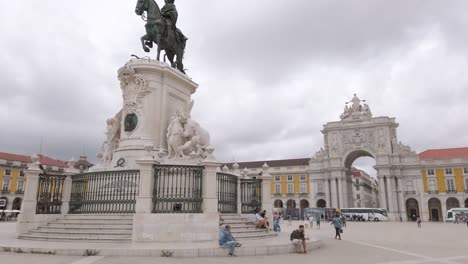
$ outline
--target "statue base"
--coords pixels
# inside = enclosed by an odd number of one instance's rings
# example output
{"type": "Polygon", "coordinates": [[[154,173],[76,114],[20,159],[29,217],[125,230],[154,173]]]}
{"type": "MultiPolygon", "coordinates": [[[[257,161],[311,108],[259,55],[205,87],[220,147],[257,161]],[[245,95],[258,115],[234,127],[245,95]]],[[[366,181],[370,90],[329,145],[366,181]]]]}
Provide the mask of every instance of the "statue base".
{"type": "MultiPolygon", "coordinates": [[[[118,148],[109,150],[113,153],[103,163],[96,165],[93,171],[112,170],[137,169],[136,160],[145,159],[159,160],[166,156],[168,151],[167,134],[167,128],[177,111],[181,111],[191,100],[191,96],[199,86],[186,75],[164,63],[155,60],[141,59],[132,59],[119,70],[119,78],[123,95],[123,108],[116,118],[120,116],[120,135],[117,141],[118,148]]],[[[108,121],[108,126],[113,123],[108,121]]],[[[108,133],[112,129],[108,127],[108,133]]]]}

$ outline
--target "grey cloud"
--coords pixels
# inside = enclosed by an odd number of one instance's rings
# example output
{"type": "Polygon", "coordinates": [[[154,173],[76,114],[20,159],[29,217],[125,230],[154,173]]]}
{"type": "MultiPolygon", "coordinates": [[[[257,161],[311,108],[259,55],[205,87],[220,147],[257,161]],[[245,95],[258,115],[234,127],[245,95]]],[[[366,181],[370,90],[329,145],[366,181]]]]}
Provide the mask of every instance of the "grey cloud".
{"type": "MultiPolygon", "coordinates": [[[[324,123],[337,120],[345,102],[356,92],[368,101],[375,115],[395,116],[400,124],[399,138],[419,151],[430,148],[466,146],[468,141],[466,120],[468,88],[466,43],[468,34],[468,19],[465,15],[468,5],[465,1],[452,1],[448,4],[442,1],[361,1],[259,0],[255,1],[177,0],[180,15],[179,26],[189,38],[185,64],[190,76],[201,85],[194,96],[196,103],[193,116],[211,132],[219,160],[247,160],[306,157],[313,155],[323,144],[323,136],[320,131],[324,123]]],[[[105,119],[113,115],[121,105],[121,96],[115,72],[129,59],[130,54],[144,55],[138,40],[144,33],[144,22],[134,14],[135,1],[68,1],[46,0],[32,3],[13,1],[3,3],[0,12],[0,47],[4,52],[0,54],[0,119],[5,126],[0,132],[1,151],[24,153],[36,152],[42,135],[46,154],[65,159],[78,155],[84,146],[92,159],[104,137],[105,119]]]]}

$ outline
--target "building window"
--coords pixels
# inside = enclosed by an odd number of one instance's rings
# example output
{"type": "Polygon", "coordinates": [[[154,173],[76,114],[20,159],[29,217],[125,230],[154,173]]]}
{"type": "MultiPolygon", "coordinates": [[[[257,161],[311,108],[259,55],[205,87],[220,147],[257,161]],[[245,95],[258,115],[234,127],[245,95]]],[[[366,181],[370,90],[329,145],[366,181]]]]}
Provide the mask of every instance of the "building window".
{"type": "Polygon", "coordinates": [[[452,168],[446,168],[445,170],[445,174],[448,175],[453,175],[453,171],[452,168]]]}
{"type": "Polygon", "coordinates": [[[434,180],[429,180],[429,191],[435,191],[437,190],[436,181],[434,180]]]}
{"type": "Polygon", "coordinates": [[[406,189],[408,192],[412,192],[414,190],[413,187],[413,181],[407,181],[406,185],[406,189]]]}
{"type": "Polygon", "coordinates": [[[300,181],[305,181],[306,180],[306,176],[305,175],[301,175],[300,177],[300,181]]]}
{"type": "Polygon", "coordinates": [[[463,167],[463,171],[465,175],[468,175],[468,167],[465,167],[464,169],[463,167]]]}
{"type": "Polygon", "coordinates": [[[306,183],[301,183],[300,186],[300,193],[303,194],[307,193],[306,188],[307,190],[306,183]]]}
{"type": "Polygon", "coordinates": [[[434,169],[427,169],[427,175],[433,175],[431,176],[435,175],[435,173],[434,169]]]}
{"type": "Polygon", "coordinates": [[[18,181],[18,185],[17,190],[18,191],[22,192],[24,188],[24,181],[18,181]]]}
{"type": "Polygon", "coordinates": [[[317,192],[320,193],[324,193],[323,188],[323,183],[318,183],[317,186],[317,192]]]}
{"type": "Polygon", "coordinates": [[[5,176],[11,176],[11,170],[10,169],[6,169],[5,172],[5,176]]]}
{"type": "Polygon", "coordinates": [[[287,178],[288,181],[292,181],[293,179],[294,178],[290,175],[288,175],[287,178]]]}
{"type": "Polygon", "coordinates": [[[454,180],[452,179],[447,179],[447,191],[451,192],[455,191],[454,182],[454,180]]]}
{"type": "Polygon", "coordinates": [[[357,199],[360,200],[361,199],[360,194],[357,194],[357,199]]]}
{"type": "Polygon", "coordinates": [[[275,176],[275,181],[280,182],[280,176],[275,176]]]}
{"type": "Polygon", "coordinates": [[[293,188],[293,184],[292,183],[288,183],[287,187],[288,193],[289,194],[293,194],[294,192],[293,188]]]}
{"type": "Polygon", "coordinates": [[[19,176],[22,177],[26,176],[25,175],[24,171],[20,171],[20,172],[19,176]]]}
{"type": "Polygon", "coordinates": [[[275,194],[279,195],[280,193],[281,195],[281,184],[280,183],[276,183],[275,186],[275,194]]]}
{"type": "Polygon", "coordinates": [[[2,190],[4,191],[8,191],[10,188],[10,179],[5,178],[3,181],[2,190]]]}

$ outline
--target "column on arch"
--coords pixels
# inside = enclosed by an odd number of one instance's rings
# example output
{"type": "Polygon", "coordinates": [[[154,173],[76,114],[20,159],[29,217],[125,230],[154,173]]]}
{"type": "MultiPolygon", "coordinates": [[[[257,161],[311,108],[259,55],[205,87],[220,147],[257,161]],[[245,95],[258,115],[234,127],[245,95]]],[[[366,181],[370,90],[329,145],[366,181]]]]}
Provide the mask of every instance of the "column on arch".
{"type": "Polygon", "coordinates": [[[337,209],[338,208],[345,208],[344,199],[344,198],[346,194],[344,190],[345,189],[344,187],[343,178],[338,178],[338,203],[339,201],[337,209]]]}
{"type": "Polygon", "coordinates": [[[337,188],[336,179],[334,178],[333,177],[330,181],[330,192],[331,196],[330,207],[332,208],[336,208],[338,207],[338,203],[337,188]]]}
{"type": "Polygon", "coordinates": [[[389,210],[387,202],[387,198],[386,191],[387,193],[385,186],[385,180],[383,176],[379,176],[378,178],[379,182],[379,189],[380,203],[379,207],[387,209],[388,212],[389,210]]]}
{"type": "Polygon", "coordinates": [[[406,204],[404,200],[403,189],[403,182],[401,176],[399,177],[397,177],[398,191],[398,196],[400,212],[399,218],[401,216],[403,220],[407,214],[406,213],[406,204]]]}
{"type": "MultiPolygon", "coordinates": [[[[389,210],[389,214],[393,215],[395,217],[397,214],[397,206],[396,189],[395,178],[392,176],[387,176],[387,189],[389,210]]],[[[395,218],[394,218],[395,220],[397,219],[395,218]]]]}

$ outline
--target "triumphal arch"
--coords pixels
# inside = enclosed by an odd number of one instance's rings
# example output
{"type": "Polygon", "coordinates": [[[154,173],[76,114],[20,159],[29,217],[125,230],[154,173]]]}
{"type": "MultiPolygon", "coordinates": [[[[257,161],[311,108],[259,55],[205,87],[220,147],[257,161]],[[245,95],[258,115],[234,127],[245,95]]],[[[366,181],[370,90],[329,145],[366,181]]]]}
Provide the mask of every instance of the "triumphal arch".
{"type": "Polygon", "coordinates": [[[371,157],[375,159],[379,190],[379,202],[374,206],[387,209],[390,217],[396,219],[405,213],[404,199],[402,189],[405,178],[415,179],[420,173],[418,155],[409,147],[398,141],[397,130],[399,125],[395,119],[386,116],[374,117],[367,103],[356,95],[346,104],[343,112],[340,117],[340,121],[327,123],[323,127],[324,146],[314,155],[310,162],[309,173],[319,187],[325,189],[321,192],[323,201],[329,201],[326,207],[341,208],[352,207],[353,203],[351,166],[355,160],[361,157],[371,157]]]}

